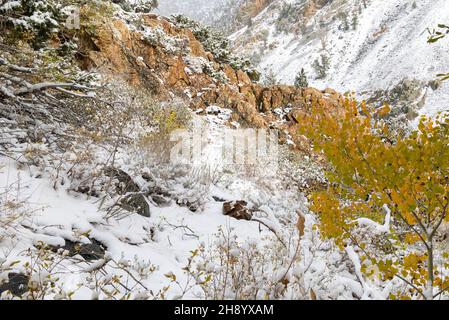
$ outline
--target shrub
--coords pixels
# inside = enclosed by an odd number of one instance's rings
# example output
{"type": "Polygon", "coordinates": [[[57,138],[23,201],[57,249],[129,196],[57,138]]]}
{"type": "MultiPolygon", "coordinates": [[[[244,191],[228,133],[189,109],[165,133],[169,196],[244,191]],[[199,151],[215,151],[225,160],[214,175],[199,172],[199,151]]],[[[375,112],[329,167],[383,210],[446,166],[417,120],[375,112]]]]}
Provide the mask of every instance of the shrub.
{"type": "Polygon", "coordinates": [[[260,77],[259,72],[253,67],[248,59],[241,58],[233,54],[229,46],[229,41],[222,33],[211,28],[200,24],[182,15],[172,16],[172,20],[175,25],[181,28],[187,28],[191,30],[198,41],[200,41],[206,50],[212,53],[216,60],[220,63],[229,64],[234,70],[241,70],[247,73],[253,81],[258,81],[260,77]]]}
{"type": "MultiPolygon", "coordinates": [[[[287,298],[291,293],[296,298],[304,298],[306,290],[300,275],[294,274],[293,269],[298,265],[300,260],[298,239],[292,240],[293,249],[291,253],[279,240],[268,238],[264,245],[252,240],[243,240],[238,238],[230,227],[224,229],[220,227],[213,242],[209,248],[201,246],[193,252],[188,265],[184,270],[200,289],[200,293],[196,292],[201,299],[214,300],[226,300],[230,299],[242,300],[280,299],[287,298]]],[[[195,287],[191,283],[191,288],[195,287]]]]}
{"type": "Polygon", "coordinates": [[[421,297],[425,299],[432,299],[444,293],[449,284],[447,256],[447,245],[436,241],[442,235],[449,220],[449,187],[448,183],[449,161],[449,116],[440,115],[436,120],[423,117],[417,129],[405,137],[398,136],[393,142],[384,138],[392,134],[381,119],[390,111],[387,106],[374,111],[362,103],[359,109],[355,101],[347,99],[342,107],[330,110],[318,104],[313,106],[309,114],[298,120],[302,124],[301,132],[310,138],[316,150],[324,154],[333,168],[326,173],[331,185],[326,190],[313,193],[311,209],[320,216],[319,228],[323,237],[334,239],[340,246],[353,245],[357,246],[362,257],[363,267],[367,274],[377,276],[385,280],[396,278],[402,279],[409,287],[410,291],[404,294],[392,294],[392,297],[421,297]],[[371,266],[375,266],[380,272],[374,275],[371,266]]]}
{"type": "Polygon", "coordinates": [[[125,0],[115,0],[112,2],[119,4],[122,8],[124,10],[130,12],[148,13],[152,11],[158,7],[158,0],[137,0],[133,1],[125,0]]]}
{"type": "Polygon", "coordinates": [[[39,48],[49,39],[54,30],[59,27],[60,17],[56,3],[50,0],[39,1],[27,0],[22,0],[20,1],[8,1],[0,7],[0,13],[5,16],[6,26],[12,27],[12,32],[7,36],[14,38],[31,40],[34,47],[39,48]]]}

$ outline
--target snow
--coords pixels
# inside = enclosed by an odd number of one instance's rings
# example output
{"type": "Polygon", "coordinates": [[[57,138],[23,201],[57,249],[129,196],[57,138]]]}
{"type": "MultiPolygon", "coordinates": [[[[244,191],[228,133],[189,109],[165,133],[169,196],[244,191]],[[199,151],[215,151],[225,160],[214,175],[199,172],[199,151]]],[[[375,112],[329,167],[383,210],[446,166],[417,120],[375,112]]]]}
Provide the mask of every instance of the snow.
{"type": "MultiPolygon", "coordinates": [[[[104,258],[91,262],[84,261],[81,256],[66,257],[54,273],[65,292],[57,292],[47,298],[64,299],[68,292],[74,291],[73,299],[105,299],[104,293],[98,292],[91,277],[102,266],[108,274],[101,277],[101,283],[108,283],[115,275],[128,276],[121,268],[125,266],[136,274],[142,275],[141,283],[155,294],[168,285],[165,299],[196,299],[202,297],[201,291],[196,286],[184,296],[179,286],[173,284],[171,274],[182,284],[189,282],[189,277],[183,269],[187,264],[194,250],[204,246],[206,252],[227,239],[219,237],[220,230],[231,230],[233,239],[229,254],[238,260],[243,259],[252,252],[266,258],[271,255],[270,263],[256,266],[263,269],[263,273],[257,275],[260,289],[278,277],[285,276],[298,285],[311,288],[322,298],[352,298],[352,289],[361,290],[354,285],[346,285],[357,280],[347,270],[346,257],[330,248],[329,244],[321,241],[312,225],[317,221],[308,213],[305,234],[298,253],[293,247],[298,240],[294,230],[298,211],[307,212],[307,200],[294,186],[282,181],[282,177],[248,176],[231,166],[229,173],[221,173],[214,183],[196,186],[191,183],[204,160],[211,166],[220,164],[220,152],[227,142],[220,137],[229,129],[226,125],[230,115],[230,110],[210,105],[202,115],[195,115],[190,130],[201,128],[208,138],[206,147],[192,173],[185,172],[176,167],[158,168],[153,166],[149,171],[170,194],[169,203],[159,206],[150,201],[151,217],[147,218],[134,213],[122,214],[116,217],[109,216],[106,204],[101,206],[102,198],[91,197],[73,191],[77,184],[68,179],[55,180],[56,174],[49,168],[42,170],[35,166],[22,165],[10,158],[0,157],[0,208],[11,202],[21,205],[11,212],[20,212],[22,217],[10,228],[0,231],[0,252],[8,253],[0,257],[9,262],[19,260],[13,271],[22,272],[30,258],[26,253],[28,249],[35,250],[40,243],[61,247],[68,240],[77,243],[89,244],[94,239],[104,245],[107,251],[104,258]],[[239,220],[223,215],[223,201],[245,200],[253,211],[254,221],[239,220]],[[199,202],[197,210],[193,211],[183,204],[185,200],[199,202]],[[289,267],[290,261],[295,258],[297,262],[289,267]]],[[[139,175],[135,152],[131,146],[117,153],[115,165],[133,175],[133,181],[144,190],[149,187],[148,182],[139,175]]],[[[22,145],[15,142],[15,151],[33,150],[38,154],[44,155],[43,163],[51,164],[45,156],[55,151],[43,144],[22,145]]],[[[214,256],[201,260],[206,271],[223,272],[217,259],[220,252],[215,251],[214,256]]],[[[282,298],[303,298],[305,293],[291,287],[282,298]]],[[[150,293],[146,291],[133,290],[133,299],[144,298],[150,293]]],[[[96,160],[101,163],[107,155],[94,148],[96,160]]],[[[14,141],[9,135],[14,134],[5,128],[4,139],[14,141]]],[[[85,163],[82,170],[92,170],[93,163],[85,163]]],[[[69,152],[63,158],[67,160],[74,159],[75,154],[69,152]]],[[[0,224],[6,212],[0,211],[0,224]]],[[[234,293],[228,289],[226,293],[230,298],[234,293]]],[[[262,290],[258,298],[264,298],[262,290]]]]}
{"type": "Polygon", "coordinates": [[[229,0],[185,0],[181,1],[165,0],[159,0],[158,13],[165,15],[183,14],[187,16],[200,22],[209,24],[212,23],[220,12],[220,10],[228,3],[232,2],[229,0]]]}
{"type": "MultiPolygon", "coordinates": [[[[7,259],[20,255],[22,249],[42,241],[51,245],[64,245],[64,238],[75,240],[77,234],[88,232],[91,237],[106,245],[111,256],[117,259],[127,259],[131,260],[138,255],[139,260],[148,261],[159,266],[159,271],[148,282],[149,287],[158,288],[164,286],[164,271],[171,270],[179,277],[184,273],[180,270],[184,267],[190,251],[195,249],[202,243],[208,243],[213,233],[220,227],[231,227],[243,238],[254,238],[259,239],[266,231],[260,234],[256,223],[243,222],[224,216],[221,212],[221,203],[209,203],[204,213],[193,213],[189,210],[175,205],[164,208],[151,206],[152,218],[146,218],[136,215],[132,215],[118,221],[104,219],[104,213],[98,207],[95,200],[86,200],[83,195],[75,199],[64,189],[54,190],[49,180],[45,178],[38,179],[31,176],[25,171],[18,170],[14,162],[5,158],[0,158],[0,195],[7,191],[16,195],[17,189],[9,190],[20,181],[21,188],[20,199],[26,199],[29,211],[36,210],[29,219],[29,223],[35,231],[31,232],[24,228],[21,230],[16,249],[7,259]],[[174,231],[170,226],[178,226],[186,224],[193,231],[195,236],[188,236],[181,230],[174,231]],[[153,242],[149,238],[148,230],[156,226],[157,230],[153,242]]],[[[89,266],[84,271],[92,269],[104,262],[100,260],[89,266]]],[[[83,295],[81,290],[80,295],[74,297],[85,299],[91,298],[83,295]]],[[[4,244],[0,242],[0,249],[5,249],[4,244]]]]}
{"type": "MultiPolygon", "coordinates": [[[[100,280],[108,284],[118,274],[127,276],[122,268],[131,268],[143,276],[142,283],[149,290],[133,292],[133,299],[147,299],[150,291],[157,292],[167,286],[166,299],[201,297],[196,289],[185,295],[179,287],[169,285],[176,280],[181,284],[190,281],[185,268],[196,249],[202,247],[209,249],[231,242],[227,254],[238,261],[253,250],[258,253],[274,255],[264,267],[262,280],[254,284],[262,289],[258,297],[263,298],[264,285],[270,281],[278,282],[286,279],[299,285],[303,292],[290,287],[282,298],[304,298],[312,289],[321,299],[386,299],[396,285],[393,281],[387,284],[365,277],[357,248],[348,246],[342,251],[331,241],[322,239],[316,229],[317,217],[307,210],[307,200],[290,178],[298,172],[287,166],[288,177],[248,176],[234,168],[224,167],[223,151],[230,147],[226,138],[232,110],[211,105],[194,113],[190,132],[201,131],[206,138],[194,161],[187,166],[170,164],[162,168],[153,163],[138,163],[143,149],[136,150],[131,146],[120,146],[114,165],[128,173],[132,181],[144,191],[149,191],[151,182],[163,189],[167,204],[159,205],[149,198],[151,218],[128,212],[112,218],[103,205],[103,196],[93,197],[75,191],[76,181],[67,181],[52,169],[53,162],[76,161],[78,150],[57,154],[49,142],[23,143],[26,132],[13,134],[8,128],[14,122],[0,118],[2,139],[14,146],[7,151],[11,153],[35,153],[35,160],[45,162],[41,167],[14,160],[10,157],[0,156],[0,224],[14,216],[0,231],[0,267],[9,262],[21,260],[12,270],[23,272],[30,257],[25,254],[29,250],[37,250],[41,243],[57,247],[65,245],[67,241],[89,245],[94,239],[104,245],[107,251],[103,258],[89,263],[79,255],[63,261],[55,271],[65,291],[46,298],[65,299],[67,292],[74,291],[74,299],[104,299],[91,277],[101,267],[108,271],[100,280]],[[254,217],[253,221],[239,220],[223,215],[223,201],[246,201],[254,217]],[[304,236],[299,240],[295,226],[298,211],[305,214],[304,236]],[[235,237],[228,239],[217,237],[220,230],[230,230],[235,237]],[[155,181],[148,182],[141,173],[149,173],[155,181]],[[205,181],[196,181],[203,175],[209,175],[205,181]]],[[[389,87],[406,76],[432,81],[435,73],[449,70],[449,63],[444,42],[429,46],[424,32],[428,26],[448,18],[449,4],[443,1],[418,0],[418,9],[412,9],[405,0],[389,1],[373,0],[367,10],[363,11],[357,31],[339,32],[335,23],[331,25],[327,41],[333,63],[327,79],[310,81],[313,86],[330,86],[342,91],[363,91],[389,87]],[[379,37],[373,36],[384,25],[388,26],[379,37]]],[[[310,62],[321,53],[319,38],[302,39],[292,34],[275,35],[273,22],[276,17],[268,6],[254,21],[257,27],[269,29],[267,43],[275,46],[262,57],[261,67],[275,71],[282,82],[291,83],[301,66],[310,72],[310,62]]],[[[142,37],[160,45],[169,53],[176,53],[184,39],[169,36],[161,29],[143,28],[142,37]]],[[[426,91],[427,103],[420,113],[432,116],[446,109],[448,82],[438,91],[426,91]]],[[[391,211],[386,205],[383,224],[364,218],[355,220],[359,226],[375,235],[389,233],[392,222],[391,211]]],[[[93,168],[105,163],[106,151],[100,151],[98,146],[92,146],[95,159],[81,167],[90,178],[102,170],[93,168]]],[[[201,73],[208,62],[204,59],[191,57],[184,53],[188,73],[201,73]]],[[[211,257],[204,262],[204,271],[218,273],[224,268],[211,257]]],[[[32,275],[33,282],[48,282],[52,274],[44,272],[32,275]]],[[[250,28],[246,27],[230,37],[235,40],[246,35],[250,28]]],[[[50,17],[37,14],[30,20],[37,24],[50,17]]],[[[279,108],[273,111],[281,118],[291,110],[279,108]]],[[[142,127],[129,133],[131,139],[136,139],[142,127]]],[[[66,258],[70,252],[61,250],[57,254],[66,258]]],[[[232,296],[232,289],[226,287],[225,297],[232,296]]],[[[316,19],[328,13],[324,8],[316,19]]],[[[264,172],[268,167],[260,166],[257,170],[264,172]]],[[[299,0],[283,0],[293,4],[299,0]]],[[[143,57],[136,57],[141,64],[143,57]]],[[[0,271],[0,279],[6,275],[0,271]]]]}
{"type": "Polygon", "coordinates": [[[21,1],[8,1],[0,7],[0,10],[3,10],[8,11],[21,6],[21,1]]]}
{"type": "MultiPolygon", "coordinates": [[[[299,207],[304,205],[301,195],[294,190],[286,191],[276,187],[276,182],[271,179],[265,182],[233,173],[229,177],[219,176],[219,182],[198,187],[192,185],[192,181],[203,163],[218,167],[222,160],[220,156],[225,140],[221,138],[228,129],[225,123],[229,120],[230,110],[210,105],[203,116],[195,116],[192,130],[199,128],[208,134],[207,146],[198,161],[198,168],[186,176],[177,176],[173,168],[165,168],[172,172],[166,177],[165,186],[170,188],[171,196],[183,201],[172,201],[162,207],[150,202],[151,218],[129,213],[118,218],[108,216],[107,210],[101,209],[101,199],[74,192],[70,183],[55,183],[52,170],[42,171],[34,166],[21,166],[10,158],[0,157],[0,207],[13,200],[21,205],[21,210],[26,213],[14,228],[2,231],[0,235],[0,252],[13,251],[5,257],[8,261],[19,259],[23,262],[17,266],[17,271],[21,271],[28,257],[22,255],[26,250],[40,243],[56,246],[63,246],[66,240],[88,244],[92,238],[106,246],[111,259],[123,264],[128,261],[146,262],[157,267],[143,283],[155,293],[171,282],[165,275],[169,271],[173,272],[180,282],[187,281],[184,269],[192,251],[203,245],[208,246],[213,242],[219,229],[231,229],[241,243],[263,243],[274,237],[273,229],[279,237],[286,236],[280,221],[289,221],[299,207]],[[250,206],[259,205],[259,211],[254,214],[271,230],[256,222],[242,221],[223,215],[223,204],[222,200],[246,200],[250,206]],[[201,200],[199,208],[194,213],[181,203],[185,200],[192,201],[201,200]],[[4,232],[8,232],[9,241],[1,241],[4,232]],[[270,183],[272,190],[265,190],[270,183]]],[[[71,261],[64,262],[64,267],[72,271],[58,275],[67,291],[75,290],[80,282],[84,285],[75,292],[74,299],[89,299],[98,295],[86,285],[85,274],[106,262],[100,260],[92,264],[84,263],[80,265],[71,261]]],[[[132,149],[120,152],[117,156],[116,165],[132,173],[136,162],[132,149]]],[[[26,146],[17,146],[16,151],[29,150],[42,155],[51,154],[52,150],[41,142],[26,146]]],[[[171,299],[181,294],[177,287],[171,287],[166,296],[171,299]]],[[[144,189],[148,186],[148,182],[138,176],[132,180],[144,189]]],[[[68,152],[64,159],[74,159],[75,154],[68,152]]],[[[186,298],[198,298],[193,290],[186,298]]],[[[97,161],[101,161],[104,154],[96,153],[97,161]]],[[[231,254],[239,256],[240,252],[234,249],[231,254]]],[[[92,165],[86,163],[86,171],[92,165]]],[[[5,132],[5,140],[10,134],[5,132]]]]}
{"type": "Polygon", "coordinates": [[[356,222],[361,226],[365,226],[369,228],[376,234],[388,233],[390,232],[391,212],[387,205],[384,205],[384,209],[386,212],[384,224],[382,225],[370,219],[366,218],[360,218],[355,221],[356,222]]]}

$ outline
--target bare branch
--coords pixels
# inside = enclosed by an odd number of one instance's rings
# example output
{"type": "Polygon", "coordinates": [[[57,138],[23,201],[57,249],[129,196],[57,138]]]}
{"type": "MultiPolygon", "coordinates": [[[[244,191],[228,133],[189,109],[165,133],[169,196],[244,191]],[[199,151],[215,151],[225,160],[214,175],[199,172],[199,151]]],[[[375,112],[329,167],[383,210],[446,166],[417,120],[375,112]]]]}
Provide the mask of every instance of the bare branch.
{"type": "Polygon", "coordinates": [[[15,95],[23,95],[31,93],[38,91],[42,91],[47,89],[51,89],[66,88],[76,90],[93,90],[93,88],[88,87],[81,85],[80,85],[73,83],[63,83],[43,82],[45,83],[40,83],[32,85],[29,87],[19,89],[14,92],[15,95]]]}
{"type": "Polygon", "coordinates": [[[286,244],[284,242],[277,233],[274,229],[261,220],[254,218],[253,218],[249,221],[254,221],[259,223],[260,224],[264,225],[269,230],[273,233],[283,246],[287,248],[286,244]]]}
{"type": "Polygon", "coordinates": [[[23,67],[12,64],[11,64],[5,60],[6,59],[0,57],[0,66],[5,65],[10,69],[14,71],[16,71],[26,73],[32,73],[34,70],[31,68],[23,67]]]}

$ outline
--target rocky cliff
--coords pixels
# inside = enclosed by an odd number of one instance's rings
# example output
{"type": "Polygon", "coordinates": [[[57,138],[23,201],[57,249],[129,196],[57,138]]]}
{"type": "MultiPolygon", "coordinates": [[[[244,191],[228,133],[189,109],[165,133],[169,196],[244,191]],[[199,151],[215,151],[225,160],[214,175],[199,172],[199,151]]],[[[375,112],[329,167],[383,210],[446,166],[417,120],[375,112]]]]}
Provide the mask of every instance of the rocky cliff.
{"type": "Polygon", "coordinates": [[[132,24],[127,24],[125,20],[116,18],[106,19],[99,24],[96,33],[83,39],[81,50],[85,53],[79,56],[82,67],[87,70],[92,69],[99,70],[107,76],[123,78],[131,84],[143,87],[151,92],[160,100],[170,100],[176,97],[188,101],[191,107],[199,113],[212,105],[232,109],[231,122],[239,122],[248,126],[261,127],[276,126],[280,129],[295,133],[297,124],[293,113],[305,108],[314,101],[319,101],[325,106],[337,105],[342,98],[336,91],[329,89],[322,91],[312,88],[299,88],[284,85],[266,86],[253,82],[246,72],[227,64],[221,63],[213,53],[208,52],[190,29],[178,27],[174,20],[152,14],[144,15],[139,28],[132,24]],[[285,115],[284,121],[278,122],[280,109],[285,115]]]}

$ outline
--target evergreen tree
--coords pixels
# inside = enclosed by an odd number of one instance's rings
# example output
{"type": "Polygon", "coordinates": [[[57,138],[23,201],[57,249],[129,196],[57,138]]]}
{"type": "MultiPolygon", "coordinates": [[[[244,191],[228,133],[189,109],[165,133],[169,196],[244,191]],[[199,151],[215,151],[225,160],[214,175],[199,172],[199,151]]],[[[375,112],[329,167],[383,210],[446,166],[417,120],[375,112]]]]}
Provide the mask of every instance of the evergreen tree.
{"type": "Polygon", "coordinates": [[[359,21],[358,17],[357,12],[355,12],[353,13],[352,22],[352,29],[355,30],[356,30],[358,25],[359,21]]]}
{"type": "Polygon", "coordinates": [[[132,1],[128,0],[115,0],[111,1],[113,2],[120,5],[125,11],[143,13],[148,13],[158,8],[159,5],[158,0],[136,0],[132,1]]]}
{"type": "Polygon", "coordinates": [[[330,59],[326,54],[323,54],[319,57],[321,58],[317,58],[312,65],[317,75],[317,79],[322,79],[326,77],[327,75],[327,71],[329,70],[330,66],[330,59]]]}
{"type": "Polygon", "coordinates": [[[306,73],[305,72],[304,68],[303,67],[297,75],[295,79],[294,85],[299,88],[301,88],[308,87],[309,85],[306,73]]]}
{"type": "Polygon", "coordinates": [[[264,78],[263,84],[266,86],[273,86],[278,84],[278,82],[276,78],[276,76],[272,69],[270,69],[267,73],[264,78]]]}
{"type": "Polygon", "coordinates": [[[343,12],[339,14],[339,17],[342,23],[341,27],[340,28],[345,31],[348,31],[350,28],[349,20],[348,18],[348,14],[344,12],[343,12]]]}

